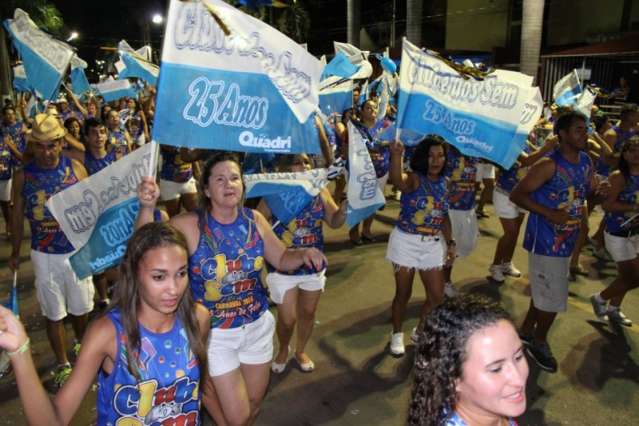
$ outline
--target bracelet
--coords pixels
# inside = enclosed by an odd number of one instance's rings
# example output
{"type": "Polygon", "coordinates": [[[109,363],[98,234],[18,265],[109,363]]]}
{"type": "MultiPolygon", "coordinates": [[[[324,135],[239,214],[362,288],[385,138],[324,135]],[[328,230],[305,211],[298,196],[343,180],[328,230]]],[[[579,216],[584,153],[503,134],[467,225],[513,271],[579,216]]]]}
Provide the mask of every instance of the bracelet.
{"type": "Polygon", "coordinates": [[[20,354],[22,354],[28,351],[30,347],[30,340],[28,337],[24,342],[19,348],[12,352],[7,352],[7,354],[11,357],[20,354]]]}

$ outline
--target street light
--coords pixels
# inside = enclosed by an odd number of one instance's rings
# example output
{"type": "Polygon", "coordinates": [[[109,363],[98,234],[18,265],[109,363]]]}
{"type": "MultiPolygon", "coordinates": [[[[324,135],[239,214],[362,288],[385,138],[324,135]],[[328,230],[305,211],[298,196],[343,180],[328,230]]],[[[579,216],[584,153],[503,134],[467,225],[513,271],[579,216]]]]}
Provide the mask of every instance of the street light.
{"type": "Polygon", "coordinates": [[[79,35],[76,31],[72,31],[70,35],[67,40],[67,42],[69,42],[73,40],[78,38],[79,36],[79,35]]]}
{"type": "Polygon", "coordinates": [[[152,22],[157,25],[158,25],[162,24],[164,19],[162,15],[158,13],[155,13],[152,18],[152,22]]]}

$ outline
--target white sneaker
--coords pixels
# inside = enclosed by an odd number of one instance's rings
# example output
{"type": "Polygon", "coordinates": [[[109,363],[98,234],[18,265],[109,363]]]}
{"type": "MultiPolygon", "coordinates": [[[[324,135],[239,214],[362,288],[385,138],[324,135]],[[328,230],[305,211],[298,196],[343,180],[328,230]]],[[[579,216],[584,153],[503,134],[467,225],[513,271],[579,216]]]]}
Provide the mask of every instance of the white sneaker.
{"type": "Polygon", "coordinates": [[[446,282],[444,286],[444,292],[445,296],[450,297],[455,297],[457,295],[457,291],[453,285],[452,282],[446,282]]]}
{"type": "Polygon", "coordinates": [[[522,274],[520,270],[519,270],[513,265],[512,260],[511,262],[507,262],[502,264],[501,267],[503,276],[504,275],[509,276],[517,278],[521,277],[522,274]]]}
{"type": "Polygon", "coordinates": [[[633,324],[631,320],[625,316],[625,314],[617,307],[609,307],[607,314],[609,321],[628,327],[632,327],[633,324]]]}
{"type": "Polygon", "coordinates": [[[394,356],[403,356],[405,352],[405,348],[404,343],[403,334],[402,332],[394,333],[391,332],[390,349],[390,353],[394,356]]]}
{"type": "Polygon", "coordinates": [[[417,327],[414,327],[412,330],[410,337],[411,342],[414,344],[418,344],[419,342],[419,334],[417,331],[417,327]]]}
{"type": "Polygon", "coordinates": [[[494,264],[489,267],[489,272],[492,280],[493,280],[500,283],[504,282],[505,278],[502,268],[502,265],[494,265],[494,264]]]}

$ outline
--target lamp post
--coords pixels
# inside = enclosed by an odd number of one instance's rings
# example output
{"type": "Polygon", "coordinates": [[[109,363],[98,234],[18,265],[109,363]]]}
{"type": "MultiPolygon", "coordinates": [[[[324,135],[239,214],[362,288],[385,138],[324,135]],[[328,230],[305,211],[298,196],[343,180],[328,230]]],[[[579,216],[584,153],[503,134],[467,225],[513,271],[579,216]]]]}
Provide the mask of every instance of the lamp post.
{"type": "Polygon", "coordinates": [[[69,42],[78,38],[79,36],[78,32],[74,31],[73,30],[69,36],[66,41],[69,42]]]}

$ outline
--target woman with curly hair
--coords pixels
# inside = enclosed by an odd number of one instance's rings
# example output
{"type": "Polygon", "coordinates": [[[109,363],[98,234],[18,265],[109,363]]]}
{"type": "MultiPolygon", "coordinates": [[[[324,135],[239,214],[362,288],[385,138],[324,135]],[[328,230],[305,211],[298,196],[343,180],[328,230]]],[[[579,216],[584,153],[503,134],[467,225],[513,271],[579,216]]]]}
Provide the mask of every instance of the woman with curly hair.
{"type": "Polygon", "coordinates": [[[448,299],[431,313],[419,335],[419,342],[415,360],[415,380],[408,416],[408,425],[430,426],[503,425],[516,426],[513,418],[521,415],[526,409],[526,399],[525,388],[529,370],[521,342],[509,316],[501,307],[482,297],[468,295],[448,299]]]}

